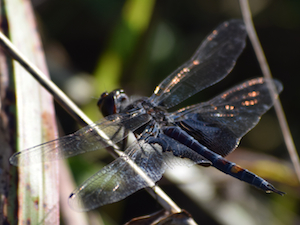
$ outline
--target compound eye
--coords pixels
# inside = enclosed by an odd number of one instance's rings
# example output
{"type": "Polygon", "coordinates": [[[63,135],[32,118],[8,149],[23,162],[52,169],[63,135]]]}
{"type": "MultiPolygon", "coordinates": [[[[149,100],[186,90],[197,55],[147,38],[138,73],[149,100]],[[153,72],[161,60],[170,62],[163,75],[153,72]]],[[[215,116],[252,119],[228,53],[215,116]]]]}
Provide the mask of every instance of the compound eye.
{"type": "Polygon", "coordinates": [[[97,102],[97,106],[100,108],[103,103],[103,100],[108,96],[108,92],[105,92],[101,94],[100,97],[97,102]]]}
{"type": "Polygon", "coordinates": [[[103,92],[101,95],[99,100],[102,98],[104,98],[108,96],[109,95],[108,92],[103,92]]]}
{"type": "Polygon", "coordinates": [[[108,116],[116,113],[116,108],[114,96],[114,93],[112,92],[108,94],[107,92],[104,92],[100,97],[97,103],[97,105],[100,111],[104,117],[108,116]]]}

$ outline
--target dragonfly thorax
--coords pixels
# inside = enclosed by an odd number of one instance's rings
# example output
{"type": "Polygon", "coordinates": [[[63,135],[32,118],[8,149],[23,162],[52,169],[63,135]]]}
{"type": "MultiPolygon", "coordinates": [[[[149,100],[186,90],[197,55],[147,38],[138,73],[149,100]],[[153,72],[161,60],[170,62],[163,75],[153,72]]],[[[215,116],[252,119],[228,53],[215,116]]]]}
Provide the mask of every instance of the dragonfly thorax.
{"type": "Polygon", "coordinates": [[[143,109],[144,113],[150,115],[154,121],[159,124],[164,125],[168,123],[166,116],[167,111],[162,108],[157,106],[154,106],[152,102],[146,97],[142,97],[136,100],[130,99],[124,91],[123,89],[117,89],[109,93],[105,91],[100,97],[97,104],[103,116],[106,116],[118,113],[128,113],[133,110],[138,112],[138,109],[143,109]]]}
{"type": "Polygon", "coordinates": [[[166,116],[167,115],[167,111],[164,109],[158,106],[153,106],[153,104],[148,101],[144,101],[142,104],[143,108],[146,110],[147,114],[149,114],[152,118],[153,120],[162,125],[164,125],[168,123],[169,122],[166,116]]]}

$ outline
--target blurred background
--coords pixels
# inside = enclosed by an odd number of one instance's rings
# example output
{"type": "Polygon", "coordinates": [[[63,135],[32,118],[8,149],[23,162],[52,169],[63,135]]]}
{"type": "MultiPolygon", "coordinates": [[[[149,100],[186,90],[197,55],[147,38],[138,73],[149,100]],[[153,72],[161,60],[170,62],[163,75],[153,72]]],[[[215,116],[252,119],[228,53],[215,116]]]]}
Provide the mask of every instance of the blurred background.
{"type": "MultiPolygon", "coordinates": [[[[156,86],[169,74],[189,58],[207,35],[219,24],[226,20],[241,17],[238,1],[232,0],[225,1],[219,0],[161,1],[147,0],[143,1],[131,0],[31,0],[34,8],[42,38],[48,65],[52,80],[61,88],[95,121],[102,118],[96,106],[97,100],[102,92],[122,88],[130,95],[150,96],[156,86]]],[[[191,213],[196,222],[202,224],[300,224],[299,209],[299,186],[290,161],[273,108],[262,119],[258,126],[243,138],[239,148],[227,158],[272,182],[278,189],[288,193],[283,197],[272,194],[268,195],[252,187],[211,168],[200,168],[196,166],[189,169],[184,168],[176,169],[177,177],[168,172],[168,178],[163,178],[159,183],[162,189],[181,207],[191,213]],[[186,178],[187,174],[192,176],[182,183],[180,179],[186,178]]],[[[280,96],[296,146],[300,146],[299,132],[300,122],[298,118],[300,97],[299,87],[300,31],[300,2],[296,0],[251,0],[251,9],[256,29],[274,77],[283,83],[284,89],[280,96]]],[[[122,201],[97,209],[95,213],[99,212],[105,224],[121,224],[135,217],[152,213],[162,208],[143,189],[122,201]]],[[[239,58],[233,71],[221,82],[189,99],[178,107],[208,100],[234,85],[248,79],[262,75],[250,42],[247,39],[247,47],[239,58]]],[[[80,156],[69,161],[76,180],[79,184],[113,159],[104,150],[80,156]]],[[[78,129],[76,122],[57,105],[57,114],[63,133],[68,134],[78,129]]]]}

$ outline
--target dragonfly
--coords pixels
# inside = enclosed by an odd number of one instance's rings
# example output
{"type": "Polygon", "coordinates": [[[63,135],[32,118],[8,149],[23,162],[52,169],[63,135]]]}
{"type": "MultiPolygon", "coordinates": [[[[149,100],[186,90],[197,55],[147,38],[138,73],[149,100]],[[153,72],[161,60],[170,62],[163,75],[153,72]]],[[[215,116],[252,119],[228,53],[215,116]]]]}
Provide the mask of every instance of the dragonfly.
{"type": "Polygon", "coordinates": [[[173,72],[158,85],[150,97],[131,98],[121,89],[103,93],[98,102],[98,106],[105,117],[71,134],[16,153],[10,159],[10,163],[17,166],[23,166],[30,165],[39,161],[51,161],[70,157],[80,154],[105,148],[112,144],[125,143],[128,137],[133,136],[133,141],[127,143],[124,154],[97,172],[72,192],[69,198],[69,204],[74,210],[85,211],[121,200],[141,189],[149,186],[142,175],[131,167],[129,159],[135,163],[154,183],[160,180],[166,169],[172,167],[174,162],[191,165],[212,166],[224,173],[250,184],[268,193],[273,192],[280,195],[284,194],[267,181],[251,172],[223,158],[236,149],[242,137],[257,124],[264,113],[271,108],[276,98],[283,88],[281,83],[275,79],[266,79],[261,77],[248,80],[224,92],[208,101],[196,104],[170,112],[166,111],[198,92],[218,82],[228,75],[233,68],[246,43],[246,33],[245,26],[241,20],[234,19],[221,24],[207,36],[195,53],[189,60],[173,72]],[[276,94],[271,94],[268,86],[273,86],[276,94]],[[103,132],[104,136],[99,135],[99,130],[103,132]]]}

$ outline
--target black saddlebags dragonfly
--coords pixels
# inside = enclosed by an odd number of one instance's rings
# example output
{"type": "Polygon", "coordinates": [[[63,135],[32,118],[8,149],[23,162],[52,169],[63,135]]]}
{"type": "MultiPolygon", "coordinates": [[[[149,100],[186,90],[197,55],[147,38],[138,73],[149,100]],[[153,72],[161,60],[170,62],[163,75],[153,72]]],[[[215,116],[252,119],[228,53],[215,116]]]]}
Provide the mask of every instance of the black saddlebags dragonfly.
{"type": "Polygon", "coordinates": [[[70,135],[24,150],[13,155],[10,159],[11,164],[20,166],[29,165],[40,160],[48,161],[66,158],[90,151],[99,150],[106,147],[108,139],[112,143],[120,143],[130,134],[134,135],[135,139],[125,150],[125,156],[118,158],[88,179],[71,194],[69,200],[71,207],[84,211],[121,200],[140,189],[150,186],[139,174],[135,172],[127,162],[129,156],[155,183],[160,179],[166,168],[172,166],[172,161],[186,161],[204,166],[212,166],[223,172],[248,183],[267,192],[274,192],[283,196],[284,193],[274,188],[270,183],[247,170],[223,158],[234,150],[238,145],[241,138],[259,122],[260,118],[273,104],[275,96],[270,95],[268,84],[274,84],[277,93],[281,93],[282,85],[278,80],[259,78],[253,79],[236,86],[208,101],[190,106],[171,113],[167,110],[200,91],[220,81],[232,70],[238,57],[245,46],[246,32],[243,22],[239,20],[231,20],[220,25],[205,39],[191,59],[172,73],[156,87],[152,96],[148,98],[144,97],[131,101],[122,90],[117,90],[110,93],[103,93],[99,101],[98,105],[106,117],[93,124],[89,125],[70,135]],[[106,134],[107,139],[99,136],[97,130],[101,130],[106,134]]]}

